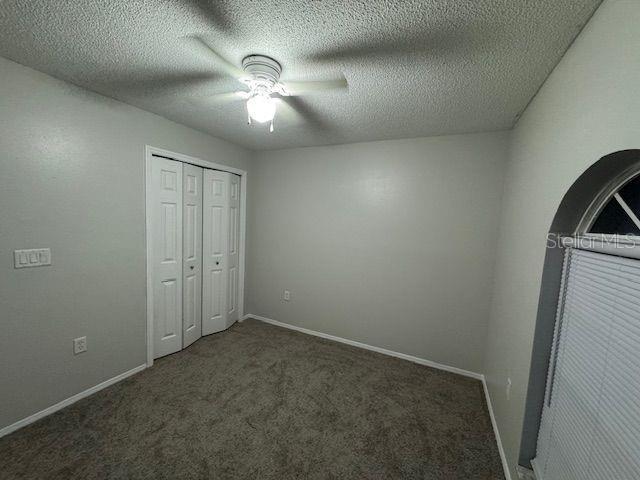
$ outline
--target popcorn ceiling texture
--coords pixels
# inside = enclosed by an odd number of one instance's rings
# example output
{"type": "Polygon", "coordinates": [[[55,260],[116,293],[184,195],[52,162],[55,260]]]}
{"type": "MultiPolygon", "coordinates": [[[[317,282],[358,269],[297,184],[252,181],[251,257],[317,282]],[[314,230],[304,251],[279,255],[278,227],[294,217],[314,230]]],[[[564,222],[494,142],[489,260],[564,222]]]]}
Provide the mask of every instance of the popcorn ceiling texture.
{"type": "Polygon", "coordinates": [[[321,1],[235,0],[113,0],[109,1],[7,0],[0,2],[0,55],[46,73],[252,149],[266,149],[509,129],[599,4],[601,0],[325,0],[321,1]],[[258,53],[274,57],[283,64],[283,81],[330,79],[344,75],[350,84],[349,92],[327,92],[298,98],[295,104],[307,120],[283,112],[276,116],[276,132],[269,135],[267,126],[246,126],[246,110],[240,100],[219,101],[209,95],[236,90],[242,85],[223,74],[210,55],[183,37],[199,34],[237,66],[247,54],[258,53]]]}

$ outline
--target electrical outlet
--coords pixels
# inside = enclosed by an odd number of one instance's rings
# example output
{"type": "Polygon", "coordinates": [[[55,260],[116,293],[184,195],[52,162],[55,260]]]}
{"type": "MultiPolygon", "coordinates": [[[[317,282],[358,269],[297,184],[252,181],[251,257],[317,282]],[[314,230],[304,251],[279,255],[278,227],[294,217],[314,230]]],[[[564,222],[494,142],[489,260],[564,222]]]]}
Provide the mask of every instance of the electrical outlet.
{"type": "Polygon", "coordinates": [[[510,400],[510,396],[512,384],[510,377],[507,378],[506,387],[506,394],[507,400],[510,400]]]}
{"type": "Polygon", "coordinates": [[[290,291],[288,290],[284,290],[283,297],[284,300],[286,301],[290,301],[290,291]]]}
{"type": "Polygon", "coordinates": [[[78,354],[86,351],[87,349],[87,340],[86,336],[82,336],[84,337],[75,338],[73,342],[74,342],[74,354],[78,354]]]}

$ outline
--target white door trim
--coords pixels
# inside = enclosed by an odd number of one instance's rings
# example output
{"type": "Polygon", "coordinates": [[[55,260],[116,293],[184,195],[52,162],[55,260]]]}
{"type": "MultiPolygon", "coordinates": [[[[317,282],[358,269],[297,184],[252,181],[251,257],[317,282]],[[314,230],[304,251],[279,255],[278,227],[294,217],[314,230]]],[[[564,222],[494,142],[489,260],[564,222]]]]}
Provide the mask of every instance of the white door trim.
{"type": "Polygon", "coordinates": [[[151,163],[153,159],[153,154],[178,161],[216,170],[226,171],[241,176],[240,227],[238,297],[238,318],[242,319],[244,315],[245,251],[246,235],[246,217],[247,171],[225,165],[207,161],[186,155],[151,146],[145,145],[145,220],[146,228],[145,232],[146,254],[146,290],[147,300],[146,304],[147,326],[147,366],[153,366],[153,281],[152,277],[153,267],[151,232],[152,225],[150,213],[152,205],[152,197],[149,187],[151,180],[151,163]]]}

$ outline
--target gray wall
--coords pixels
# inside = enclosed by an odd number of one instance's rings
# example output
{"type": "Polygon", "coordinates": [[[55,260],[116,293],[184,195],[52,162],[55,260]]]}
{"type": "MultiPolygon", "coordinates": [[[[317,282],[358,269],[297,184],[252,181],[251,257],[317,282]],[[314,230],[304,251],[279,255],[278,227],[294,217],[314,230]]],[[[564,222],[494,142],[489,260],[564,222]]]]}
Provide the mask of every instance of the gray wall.
{"type": "Polygon", "coordinates": [[[252,167],[252,185],[249,205],[248,296],[247,312],[303,327],[477,372],[481,371],[484,343],[489,311],[492,272],[507,144],[507,132],[365,143],[342,146],[293,149],[257,154],[252,167]],[[282,301],[283,289],[291,289],[291,302],[282,301]]]}
{"type": "Polygon", "coordinates": [[[245,169],[248,165],[248,152],[230,144],[121,103],[85,91],[9,61],[0,58],[0,308],[3,333],[0,337],[0,428],[145,362],[145,302],[144,145],[148,144],[245,169]],[[13,270],[13,249],[52,247],[53,267],[13,270]],[[72,354],[72,338],[83,335],[88,336],[88,351],[78,356],[72,354]]]}
{"type": "MultiPolygon", "coordinates": [[[[587,167],[611,151],[638,147],[640,100],[640,2],[633,0],[605,1],[529,106],[513,132],[395,141],[261,153],[251,160],[247,284],[247,312],[487,374],[491,398],[510,465],[515,468],[520,438],[547,232],[564,193],[587,167]],[[506,377],[513,379],[510,401],[505,394],[506,377]],[[282,289],[291,289],[291,302],[281,301],[282,289]],[[502,192],[503,169],[506,156],[510,159],[502,192]],[[498,227],[498,256],[493,266],[498,227]]],[[[0,336],[0,428],[145,362],[144,145],[148,144],[247,169],[249,152],[153,115],[69,85],[0,58],[0,312],[4,335],[0,336]],[[48,268],[12,270],[12,249],[51,246],[54,265],[48,268]],[[70,339],[87,334],[89,351],[74,358],[70,339]]]]}
{"type": "Polygon", "coordinates": [[[603,156],[614,151],[638,147],[640,140],[640,54],[640,2],[633,0],[605,1],[569,50],[523,115],[511,135],[510,158],[505,184],[492,311],[485,351],[485,368],[492,402],[510,466],[515,469],[521,434],[532,346],[545,252],[545,236],[564,195],[583,171],[603,156]],[[506,396],[505,383],[510,375],[513,384],[509,401],[506,396]]]}

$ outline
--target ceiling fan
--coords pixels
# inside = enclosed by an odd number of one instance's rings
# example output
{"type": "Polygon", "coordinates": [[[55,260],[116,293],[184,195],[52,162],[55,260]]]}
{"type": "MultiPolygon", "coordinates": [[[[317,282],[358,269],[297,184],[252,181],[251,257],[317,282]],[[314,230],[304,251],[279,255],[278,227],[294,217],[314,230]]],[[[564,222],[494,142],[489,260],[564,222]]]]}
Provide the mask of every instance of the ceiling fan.
{"type": "MultiPolygon", "coordinates": [[[[274,132],[274,121],[279,99],[332,90],[348,90],[348,83],[344,77],[334,80],[324,81],[280,82],[280,76],[282,72],[282,65],[272,58],[262,55],[248,55],[242,61],[241,68],[235,66],[216,51],[200,37],[189,37],[207,50],[218,68],[244,85],[247,90],[211,95],[224,101],[236,98],[246,100],[247,117],[249,126],[253,122],[270,124],[269,131],[274,132]]],[[[294,102],[289,102],[288,107],[293,108],[301,117],[306,113],[294,102]]]]}

